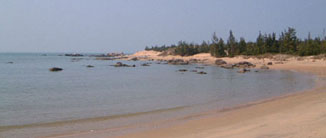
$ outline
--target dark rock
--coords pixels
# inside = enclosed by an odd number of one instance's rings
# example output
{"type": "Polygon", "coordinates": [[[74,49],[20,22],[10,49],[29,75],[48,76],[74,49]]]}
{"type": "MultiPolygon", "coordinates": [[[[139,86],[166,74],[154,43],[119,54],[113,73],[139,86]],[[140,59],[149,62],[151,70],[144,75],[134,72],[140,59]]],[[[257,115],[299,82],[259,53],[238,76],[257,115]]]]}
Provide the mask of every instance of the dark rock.
{"type": "Polygon", "coordinates": [[[196,74],[208,74],[206,72],[202,71],[201,71],[196,74]]]}
{"type": "Polygon", "coordinates": [[[180,69],[177,71],[182,72],[187,72],[187,69],[180,69]]]}
{"type": "Polygon", "coordinates": [[[50,68],[49,71],[54,72],[62,71],[63,69],[62,68],[54,67],[52,68],[50,68]]]}
{"type": "Polygon", "coordinates": [[[273,65],[273,63],[272,62],[268,62],[267,65],[273,65]]]}
{"type": "Polygon", "coordinates": [[[268,66],[264,65],[259,68],[267,70],[270,68],[268,66]]]}
{"type": "Polygon", "coordinates": [[[141,66],[150,66],[149,63],[143,63],[145,64],[141,64],[141,66]]]}
{"type": "Polygon", "coordinates": [[[13,64],[15,62],[7,62],[7,64],[13,64]]]}
{"type": "Polygon", "coordinates": [[[220,66],[221,65],[227,64],[227,62],[221,59],[217,59],[215,62],[215,64],[220,66]]]}
{"type": "Polygon", "coordinates": [[[86,67],[91,68],[95,67],[92,65],[87,65],[86,67]]]}

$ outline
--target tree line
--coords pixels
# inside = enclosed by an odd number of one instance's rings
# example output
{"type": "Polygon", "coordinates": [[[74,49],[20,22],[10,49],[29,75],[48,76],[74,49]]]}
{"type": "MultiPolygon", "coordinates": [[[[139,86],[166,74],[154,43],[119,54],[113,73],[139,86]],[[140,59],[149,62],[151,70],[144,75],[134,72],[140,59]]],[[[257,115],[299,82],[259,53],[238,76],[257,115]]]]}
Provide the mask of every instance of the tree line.
{"type": "Polygon", "coordinates": [[[306,39],[301,39],[296,36],[296,30],[293,28],[289,28],[281,33],[277,39],[276,33],[266,34],[259,34],[255,42],[247,41],[242,36],[239,41],[234,36],[232,31],[230,31],[229,36],[226,42],[221,38],[220,38],[214,33],[211,41],[204,41],[200,44],[190,43],[183,41],[179,41],[177,45],[172,45],[168,46],[164,45],[162,46],[158,46],[146,47],[145,50],[152,50],[161,52],[170,49],[174,49],[174,54],[182,56],[189,56],[194,55],[200,53],[209,53],[213,56],[218,57],[226,57],[224,56],[233,57],[239,55],[258,55],[268,53],[276,53],[287,54],[303,56],[326,54],[326,37],[322,38],[319,37],[311,38],[310,32],[306,39]]]}

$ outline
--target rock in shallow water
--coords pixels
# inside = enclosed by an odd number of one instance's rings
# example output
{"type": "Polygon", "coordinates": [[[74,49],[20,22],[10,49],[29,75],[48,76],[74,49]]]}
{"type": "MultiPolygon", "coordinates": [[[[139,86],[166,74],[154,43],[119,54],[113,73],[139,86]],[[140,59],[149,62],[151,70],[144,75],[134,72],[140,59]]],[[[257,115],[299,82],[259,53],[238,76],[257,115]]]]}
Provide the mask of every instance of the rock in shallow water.
{"type": "Polygon", "coordinates": [[[54,72],[62,71],[64,69],[57,67],[52,67],[54,68],[50,68],[49,71],[54,72]]]}
{"type": "Polygon", "coordinates": [[[215,62],[215,64],[219,66],[222,65],[227,64],[227,62],[221,59],[217,59],[215,62]]]}
{"type": "Polygon", "coordinates": [[[225,64],[220,66],[223,68],[228,69],[233,69],[233,65],[231,64],[225,64]]]}
{"type": "Polygon", "coordinates": [[[251,70],[244,68],[242,68],[238,71],[236,72],[241,73],[245,73],[250,71],[251,70]]]}
{"type": "Polygon", "coordinates": [[[203,74],[201,75],[206,74],[208,74],[206,72],[202,71],[201,71],[196,74],[203,74]]]}
{"type": "Polygon", "coordinates": [[[122,62],[118,62],[114,65],[111,66],[118,67],[136,67],[136,65],[131,65],[123,64],[122,62]]]}
{"type": "Polygon", "coordinates": [[[188,70],[186,69],[180,69],[177,71],[182,72],[186,72],[188,70]]]}

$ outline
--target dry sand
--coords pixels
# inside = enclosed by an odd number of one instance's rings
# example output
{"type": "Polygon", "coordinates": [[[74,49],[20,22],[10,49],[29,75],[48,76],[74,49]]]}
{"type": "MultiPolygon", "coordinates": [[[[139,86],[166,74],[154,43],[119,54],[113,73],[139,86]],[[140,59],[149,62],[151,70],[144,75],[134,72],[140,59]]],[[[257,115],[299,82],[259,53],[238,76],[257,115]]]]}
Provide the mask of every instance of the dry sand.
{"type": "MultiPolygon", "coordinates": [[[[161,137],[200,138],[281,138],[326,138],[326,84],[324,78],[326,75],[326,61],[322,60],[316,60],[311,57],[302,58],[290,57],[282,64],[278,64],[270,66],[271,69],[292,70],[302,72],[312,73],[319,76],[315,88],[305,92],[270,100],[256,104],[218,113],[218,114],[208,117],[192,120],[166,128],[154,129],[125,135],[121,137],[145,138],[146,137],[153,138],[161,137]]],[[[147,51],[142,51],[130,56],[148,59],[163,59],[165,60],[178,58],[188,60],[194,58],[204,60],[208,63],[213,63],[216,59],[206,54],[200,54],[189,57],[169,56],[161,57],[159,52],[147,51]]],[[[238,57],[234,58],[222,58],[229,63],[233,63],[241,61],[249,61],[259,66],[271,61],[275,63],[275,60],[269,59],[253,59],[255,58],[245,59],[242,57],[238,57]]]]}

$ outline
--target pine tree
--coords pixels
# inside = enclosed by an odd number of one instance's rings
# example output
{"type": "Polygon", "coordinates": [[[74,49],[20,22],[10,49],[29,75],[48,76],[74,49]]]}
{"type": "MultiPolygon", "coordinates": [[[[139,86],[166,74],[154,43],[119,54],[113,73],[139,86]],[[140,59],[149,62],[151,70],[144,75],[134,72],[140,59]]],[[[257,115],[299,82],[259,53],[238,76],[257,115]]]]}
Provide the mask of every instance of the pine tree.
{"type": "Polygon", "coordinates": [[[291,54],[295,54],[295,53],[297,50],[297,41],[296,32],[294,28],[290,28],[289,26],[288,30],[283,33],[282,33],[280,41],[282,42],[281,44],[281,48],[280,48],[281,53],[291,54]]]}
{"type": "Polygon", "coordinates": [[[247,44],[244,38],[242,37],[240,38],[239,47],[239,54],[245,54],[246,49],[247,45],[247,44]]]}
{"type": "Polygon", "coordinates": [[[222,38],[220,38],[218,43],[217,44],[217,50],[216,57],[222,57],[226,56],[225,50],[224,46],[225,48],[225,46],[224,42],[222,38]]]}
{"type": "Polygon", "coordinates": [[[233,34],[232,30],[230,30],[230,34],[227,42],[228,53],[229,55],[228,56],[232,57],[236,55],[237,45],[235,38],[233,34]]]}

